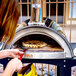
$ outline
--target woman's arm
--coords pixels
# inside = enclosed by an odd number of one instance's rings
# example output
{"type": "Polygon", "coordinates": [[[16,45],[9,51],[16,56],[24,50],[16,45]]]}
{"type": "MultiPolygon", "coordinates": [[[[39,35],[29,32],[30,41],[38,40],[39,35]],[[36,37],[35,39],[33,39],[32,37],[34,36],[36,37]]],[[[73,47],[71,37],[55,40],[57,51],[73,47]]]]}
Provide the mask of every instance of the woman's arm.
{"type": "Polygon", "coordinates": [[[3,73],[2,72],[1,76],[12,76],[15,71],[13,67],[14,66],[8,65],[10,66],[7,66],[3,73]]]}
{"type": "Polygon", "coordinates": [[[12,76],[15,71],[19,71],[22,67],[22,63],[19,59],[15,58],[11,60],[7,65],[4,71],[1,75],[2,76],[12,76]]]}
{"type": "Polygon", "coordinates": [[[0,51],[0,59],[8,57],[12,57],[15,58],[15,57],[19,58],[21,55],[22,54],[24,53],[22,52],[20,52],[19,49],[8,49],[0,51]]]}
{"type": "Polygon", "coordinates": [[[10,56],[10,52],[5,50],[1,50],[3,51],[0,51],[0,59],[5,58],[10,56]]]}

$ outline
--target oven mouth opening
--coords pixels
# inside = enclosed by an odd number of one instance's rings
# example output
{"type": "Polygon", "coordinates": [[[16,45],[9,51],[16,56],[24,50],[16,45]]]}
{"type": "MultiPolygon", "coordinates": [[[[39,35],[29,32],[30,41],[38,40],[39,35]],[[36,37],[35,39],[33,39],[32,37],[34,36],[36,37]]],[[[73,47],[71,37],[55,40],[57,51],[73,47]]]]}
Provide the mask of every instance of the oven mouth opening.
{"type": "Polygon", "coordinates": [[[15,42],[13,46],[15,47],[13,48],[18,48],[23,49],[28,48],[30,52],[31,51],[50,51],[50,52],[54,51],[57,52],[55,51],[60,52],[64,51],[62,47],[53,39],[52,38],[45,35],[39,34],[30,34],[32,35],[28,35],[23,37],[16,42],[15,42]]]}

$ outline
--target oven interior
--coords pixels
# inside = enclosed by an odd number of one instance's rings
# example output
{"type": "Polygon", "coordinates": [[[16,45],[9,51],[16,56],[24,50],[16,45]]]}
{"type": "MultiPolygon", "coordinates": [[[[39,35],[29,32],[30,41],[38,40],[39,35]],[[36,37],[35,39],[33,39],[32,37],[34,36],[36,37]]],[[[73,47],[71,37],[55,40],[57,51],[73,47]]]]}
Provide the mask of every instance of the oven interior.
{"type": "Polygon", "coordinates": [[[64,51],[62,47],[53,39],[52,38],[45,35],[37,34],[30,34],[32,35],[28,35],[21,38],[13,44],[12,48],[18,48],[22,49],[29,48],[28,51],[51,51],[49,52],[54,51],[60,51],[58,52],[63,51],[64,51]],[[36,47],[34,46],[39,46],[40,43],[40,46],[44,45],[45,43],[46,45],[42,47],[36,47]],[[23,46],[22,42],[23,44],[23,42],[28,46],[23,46]],[[37,41],[41,41],[38,43],[36,43],[37,41]],[[34,42],[35,41],[35,44],[34,42]],[[42,42],[43,42],[43,43],[42,44],[42,42]],[[28,43],[28,44],[27,45],[27,43],[28,43]],[[30,49],[30,47],[31,47],[31,48],[30,49]],[[34,48],[33,49],[33,47],[34,47],[34,48]]]}

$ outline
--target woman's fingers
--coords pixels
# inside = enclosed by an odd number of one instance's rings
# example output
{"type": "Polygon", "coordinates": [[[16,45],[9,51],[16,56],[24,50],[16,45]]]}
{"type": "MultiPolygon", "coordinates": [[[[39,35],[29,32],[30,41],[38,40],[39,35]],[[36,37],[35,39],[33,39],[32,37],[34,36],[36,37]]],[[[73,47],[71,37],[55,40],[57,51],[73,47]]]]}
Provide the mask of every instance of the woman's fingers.
{"type": "Polygon", "coordinates": [[[18,49],[11,49],[11,56],[15,58],[15,57],[19,58],[22,54],[25,54],[23,52],[18,49]]]}
{"type": "Polygon", "coordinates": [[[12,53],[11,56],[11,57],[16,58],[20,58],[20,55],[17,55],[16,53],[16,55],[12,53]]]}

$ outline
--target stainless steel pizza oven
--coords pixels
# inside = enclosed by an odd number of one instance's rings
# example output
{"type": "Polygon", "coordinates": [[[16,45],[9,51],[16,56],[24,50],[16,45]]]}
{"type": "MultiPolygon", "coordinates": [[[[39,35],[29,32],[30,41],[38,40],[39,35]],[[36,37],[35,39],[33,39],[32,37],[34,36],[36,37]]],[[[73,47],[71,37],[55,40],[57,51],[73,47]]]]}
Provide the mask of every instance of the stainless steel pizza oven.
{"type": "MultiPolygon", "coordinates": [[[[15,48],[22,48],[23,47],[22,42],[25,42],[33,40],[33,41],[36,40],[45,42],[47,45],[46,46],[42,48],[38,48],[32,49],[33,48],[28,49],[25,53],[24,58],[39,59],[58,59],[69,58],[73,57],[72,49],[69,43],[65,37],[64,37],[59,33],[55,30],[52,29],[48,27],[40,26],[29,26],[25,27],[22,27],[18,29],[17,28],[16,34],[12,42],[8,45],[5,44],[4,49],[15,48]]],[[[41,44],[40,46],[42,46],[41,44]]]]}

